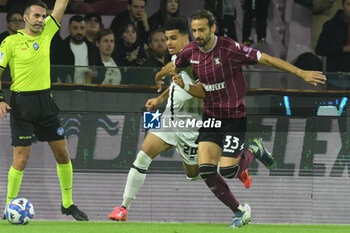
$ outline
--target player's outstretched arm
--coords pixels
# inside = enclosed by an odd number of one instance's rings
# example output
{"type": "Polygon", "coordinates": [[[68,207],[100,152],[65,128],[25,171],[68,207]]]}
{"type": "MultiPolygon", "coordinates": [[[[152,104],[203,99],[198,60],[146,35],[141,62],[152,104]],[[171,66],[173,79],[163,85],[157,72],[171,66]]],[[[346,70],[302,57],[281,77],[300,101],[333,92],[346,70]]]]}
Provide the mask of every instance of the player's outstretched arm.
{"type": "Polygon", "coordinates": [[[172,76],[172,80],[178,85],[186,91],[191,95],[195,97],[203,99],[206,98],[206,95],[203,87],[201,83],[199,82],[196,83],[196,85],[186,85],[183,81],[182,77],[178,74],[173,72],[170,73],[174,76],[172,76]]]}
{"type": "Polygon", "coordinates": [[[296,75],[303,79],[306,82],[312,85],[316,86],[319,84],[325,84],[326,78],[322,73],[323,72],[315,71],[306,71],[299,68],[285,61],[275,57],[273,57],[267,54],[263,53],[262,54],[262,55],[260,59],[259,58],[259,63],[265,65],[274,67],[281,70],[287,71],[296,75]]]}
{"type": "Polygon", "coordinates": [[[11,107],[5,102],[2,91],[1,82],[1,77],[3,72],[4,71],[0,70],[0,120],[2,120],[7,117],[7,111],[11,109],[11,107]]]}
{"type": "Polygon", "coordinates": [[[59,23],[60,23],[63,17],[65,11],[68,4],[69,0],[56,0],[52,14],[59,23]]]}
{"type": "Polygon", "coordinates": [[[171,61],[165,65],[160,71],[156,73],[155,77],[155,81],[158,88],[158,92],[160,92],[162,89],[162,85],[164,84],[163,79],[166,77],[164,76],[170,75],[170,72],[175,70],[175,67],[172,61],[171,61]]]}
{"type": "Polygon", "coordinates": [[[189,85],[189,89],[188,93],[195,97],[199,98],[204,99],[206,98],[206,94],[202,84],[199,82],[197,82],[196,85],[189,85]]]}
{"type": "Polygon", "coordinates": [[[169,96],[170,88],[167,88],[162,94],[155,98],[152,98],[147,101],[145,105],[148,111],[154,111],[157,107],[159,105],[163,103],[169,96]]]}

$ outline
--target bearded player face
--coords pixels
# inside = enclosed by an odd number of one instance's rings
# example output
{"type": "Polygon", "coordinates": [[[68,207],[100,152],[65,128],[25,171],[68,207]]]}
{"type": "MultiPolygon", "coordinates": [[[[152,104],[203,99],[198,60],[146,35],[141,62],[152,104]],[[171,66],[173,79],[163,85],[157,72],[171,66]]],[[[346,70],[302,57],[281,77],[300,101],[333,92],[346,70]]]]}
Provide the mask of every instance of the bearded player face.
{"type": "Polygon", "coordinates": [[[211,28],[210,26],[209,28],[208,19],[204,18],[202,19],[196,19],[192,20],[191,25],[193,33],[194,38],[197,45],[205,50],[208,49],[207,47],[214,38],[214,33],[216,28],[214,24],[211,28]]]}

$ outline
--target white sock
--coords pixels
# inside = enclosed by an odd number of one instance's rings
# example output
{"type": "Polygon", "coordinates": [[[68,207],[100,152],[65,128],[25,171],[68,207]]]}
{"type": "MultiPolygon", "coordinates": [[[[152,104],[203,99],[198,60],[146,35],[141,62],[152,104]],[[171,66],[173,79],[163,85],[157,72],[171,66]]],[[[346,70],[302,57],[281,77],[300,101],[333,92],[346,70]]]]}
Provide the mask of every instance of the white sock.
{"type": "Polygon", "coordinates": [[[141,151],[138,154],[136,159],[133,163],[134,167],[130,168],[128,175],[127,180],[124,191],[123,200],[122,206],[126,207],[128,210],[131,204],[131,203],[142,186],[146,177],[146,173],[142,173],[137,170],[136,168],[140,169],[144,171],[147,171],[152,161],[152,160],[145,152],[141,151]]]}

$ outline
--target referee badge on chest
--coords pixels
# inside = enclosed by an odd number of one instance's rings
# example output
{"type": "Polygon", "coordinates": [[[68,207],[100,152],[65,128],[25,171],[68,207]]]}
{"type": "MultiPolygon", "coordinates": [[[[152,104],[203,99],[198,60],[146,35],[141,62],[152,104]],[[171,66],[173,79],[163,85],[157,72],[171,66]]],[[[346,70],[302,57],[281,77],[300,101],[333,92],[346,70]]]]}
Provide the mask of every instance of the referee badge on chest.
{"type": "Polygon", "coordinates": [[[33,46],[34,49],[37,50],[39,49],[39,45],[36,43],[34,43],[33,46]]]}

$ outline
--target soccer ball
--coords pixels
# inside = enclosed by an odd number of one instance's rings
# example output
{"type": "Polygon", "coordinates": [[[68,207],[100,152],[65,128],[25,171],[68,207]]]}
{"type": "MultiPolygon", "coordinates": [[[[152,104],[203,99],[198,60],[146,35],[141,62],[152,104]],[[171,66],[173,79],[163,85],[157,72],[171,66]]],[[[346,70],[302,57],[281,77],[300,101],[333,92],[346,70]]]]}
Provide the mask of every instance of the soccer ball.
{"type": "Polygon", "coordinates": [[[23,198],[14,198],[9,204],[6,208],[6,217],[9,222],[13,224],[22,225],[28,224],[32,219],[34,216],[34,209],[32,204],[27,199],[23,198]]]}

